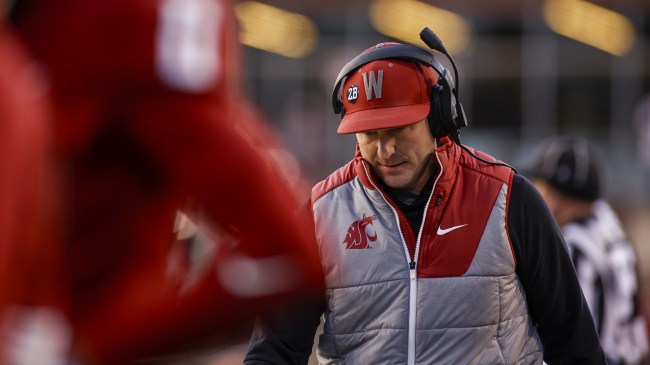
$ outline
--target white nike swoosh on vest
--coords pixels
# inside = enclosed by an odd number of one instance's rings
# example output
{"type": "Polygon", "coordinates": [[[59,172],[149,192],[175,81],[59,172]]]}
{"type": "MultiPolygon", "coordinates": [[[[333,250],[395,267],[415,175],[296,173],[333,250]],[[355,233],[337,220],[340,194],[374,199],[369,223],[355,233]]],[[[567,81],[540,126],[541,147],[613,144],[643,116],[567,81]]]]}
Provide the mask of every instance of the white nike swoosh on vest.
{"type": "Polygon", "coordinates": [[[466,226],[468,224],[464,224],[460,225],[454,226],[444,229],[443,229],[439,226],[437,231],[437,235],[443,235],[448,233],[459,228],[466,226]]]}

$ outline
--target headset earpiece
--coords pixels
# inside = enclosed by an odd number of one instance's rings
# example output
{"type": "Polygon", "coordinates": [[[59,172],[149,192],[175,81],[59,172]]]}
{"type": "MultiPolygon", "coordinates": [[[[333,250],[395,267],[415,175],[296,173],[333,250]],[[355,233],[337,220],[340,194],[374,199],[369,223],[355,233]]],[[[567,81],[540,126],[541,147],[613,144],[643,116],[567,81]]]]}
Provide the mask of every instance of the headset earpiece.
{"type": "Polygon", "coordinates": [[[345,83],[347,78],[348,74],[344,74],[341,79],[339,83],[338,80],[334,90],[332,102],[333,102],[333,107],[335,114],[341,114],[342,119],[345,114],[345,109],[344,105],[342,101],[342,91],[341,89],[345,83]]]}
{"type": "MultiPolygon", "coordinates": [[[[444,133],[448,134],[458,129],[458,127],[454,118],[454,112],[455,106],[452,102],[452,95],[451,86],[446,82],[446,78],[442,77],[439,82],[443,85],[440,86],[440,92],[438,93],[439,101],[440,114],[442,117],[439,122],[440,127],[444,133]]],[[[436,136],[439,138],[440,136],[436,136]]]]}
{"type": "Polygon", "coordinates": [[[432,88],[430,96],[431,105],[429,114],[427,118],[431,134],[436,138],[440,138],[446,135],[444,127],[442,122],[444,118],[442,113],[441,100],[441,96],[443,87],[438,84],[432,88]]]}

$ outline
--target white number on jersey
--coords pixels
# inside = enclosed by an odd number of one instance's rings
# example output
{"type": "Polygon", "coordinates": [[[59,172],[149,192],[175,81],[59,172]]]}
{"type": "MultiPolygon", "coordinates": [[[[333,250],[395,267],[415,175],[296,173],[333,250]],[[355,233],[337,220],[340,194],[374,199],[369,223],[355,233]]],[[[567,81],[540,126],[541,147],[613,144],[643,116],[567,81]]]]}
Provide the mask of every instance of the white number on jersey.
{"type": "Polygon", "coordinates": [[[156,50],[156,64],[159,76],[167,85],[182,91],[200,93],[208,90],[217,82],[221,74],[220,35],[221,30],[219,26],[223,16],[223,12],[218,2],[214,0],[162,0],[159,10],[159,23],[157,31],[156,50]]]}

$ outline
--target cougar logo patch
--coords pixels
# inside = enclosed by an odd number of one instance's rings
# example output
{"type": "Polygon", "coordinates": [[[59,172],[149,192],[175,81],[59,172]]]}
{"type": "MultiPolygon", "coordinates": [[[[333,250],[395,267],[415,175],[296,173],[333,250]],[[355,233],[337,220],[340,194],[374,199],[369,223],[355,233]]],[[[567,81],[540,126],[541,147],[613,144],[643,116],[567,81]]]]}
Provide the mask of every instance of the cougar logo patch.
{"type": "Polygon", "coordinates": [[[377,240],[377,234],[372,235],[367,232],[366,229],[368,225],[372,225],[372,221],[376,220],[376,216],[374,215],[366,217],[365,212],[362,219],[357,221],[353,222],[348,229],[346,236],[343,242],[346,246],[346,249],[366,249],[373,248],[369,245],[369,241],[373,242],[377,240]]]}

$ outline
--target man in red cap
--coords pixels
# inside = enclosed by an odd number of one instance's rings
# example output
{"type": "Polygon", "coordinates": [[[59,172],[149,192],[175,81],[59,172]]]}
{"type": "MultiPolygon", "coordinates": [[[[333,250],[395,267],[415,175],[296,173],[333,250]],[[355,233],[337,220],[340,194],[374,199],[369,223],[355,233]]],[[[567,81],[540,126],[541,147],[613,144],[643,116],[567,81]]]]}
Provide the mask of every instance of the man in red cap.
{"type": "Polygon", "coordinates": [[[344,67],[334,87],[334,110],[343,114],[338,133],[356,133],[357,147],[355,158],[312,189],[311,208],[326,281],[325,298],[284,317],[280,314],[261,320],[251,340],[245,364],[306,364],[313,336],[322,314],[325,325],[319,339],[317,356],[321,364],[543,364],[606,364],[591,316],[557,226],[535,187],[506,164],[486,154],[460,144],[458,129],[465,125],[464,115],[452,77],[428,51],[410,45],[382,43],[363,52],[344,67]]]}

